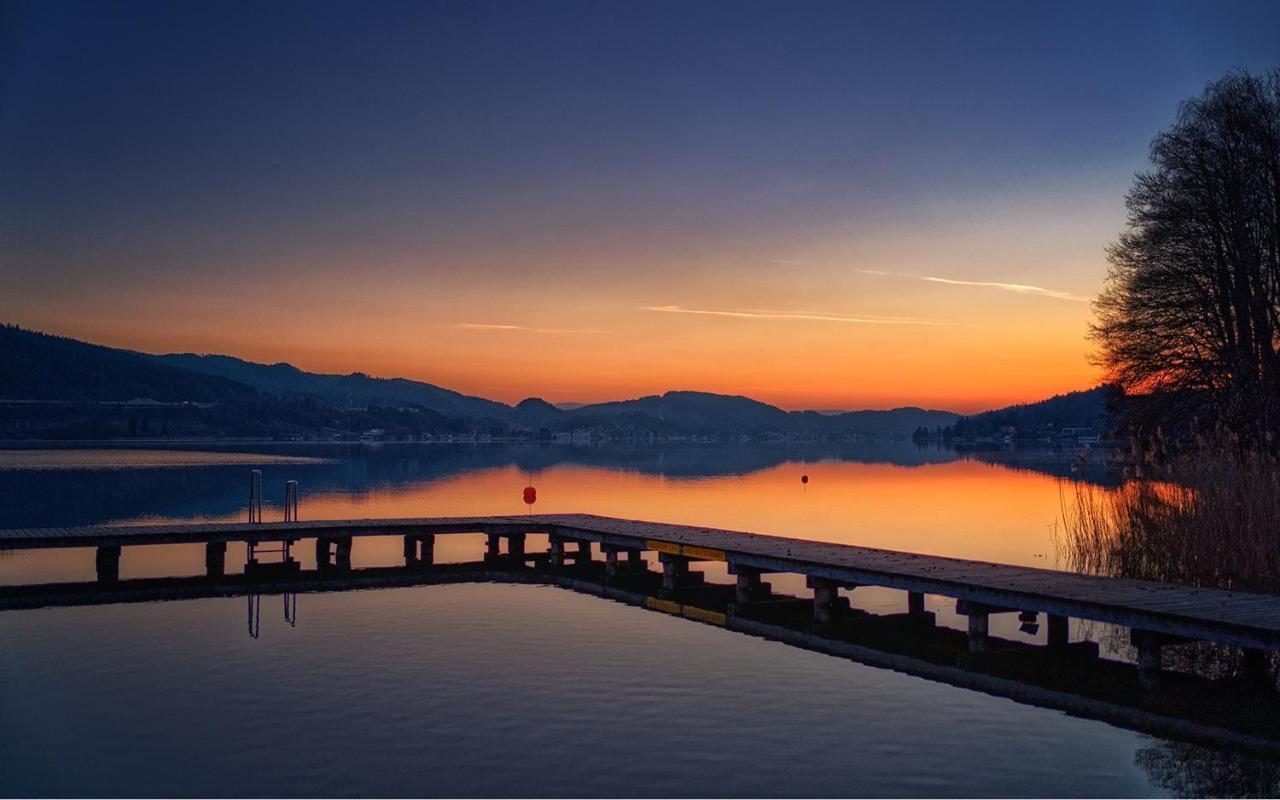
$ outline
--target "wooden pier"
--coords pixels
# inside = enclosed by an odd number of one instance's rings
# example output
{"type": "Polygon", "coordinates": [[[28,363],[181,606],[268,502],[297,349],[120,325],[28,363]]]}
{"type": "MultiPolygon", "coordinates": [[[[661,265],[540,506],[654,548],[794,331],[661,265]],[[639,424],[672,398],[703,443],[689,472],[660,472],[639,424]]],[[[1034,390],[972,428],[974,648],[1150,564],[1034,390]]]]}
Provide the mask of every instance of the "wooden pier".
{"type": "Polygon", "coordinates": [[[406,564],[431,564],[435,536],[461,534],[486,534],[489,556],[541,564],[553,569],[593,563],[593,548],[600,548],[608,576],[647,568],[642,556],[655,553],[662,567],[661,592],[671,594],[702,584],[702,574],[690,567],[700,562],[725,562],[736,579],[737,608],[770,602],[768,585],[760,578],[773,572],[803,575],[814,597],[803,600],[817,626],[834,624],[850,606],[840,591],[867,585],[906,591],[910,612],[922,613],[924,594],[954,598],[959,613],[967,617],[969,650],[983,654],[991,646],[987,620],[994,614],[1019,613],[1025,621],[1045,615],[1048,648],[1065,648],[1071,617],[1129,627],[1144,685],[1154,686],[1160,675],[1162,646],[1200,640],[1245,648],[1248,663],[1265,663],[1265,653],[1280,650],[1280,597],[1079,574],[708,528],[573,514],[487,517],[460,517],[114,526],[0,530],[0,550],[95,547],[98,582],[117,582],[122,548],[138,545],[205,543],[207,576],[224,574],[227,542],[291,544],[301,539],[315,539],[318,568],[349,572],[353,542],[361,536],[404,536],[406,564]],[[541,554],[525,551],[527,534],[547,534],[549,549],[541,554]]]}

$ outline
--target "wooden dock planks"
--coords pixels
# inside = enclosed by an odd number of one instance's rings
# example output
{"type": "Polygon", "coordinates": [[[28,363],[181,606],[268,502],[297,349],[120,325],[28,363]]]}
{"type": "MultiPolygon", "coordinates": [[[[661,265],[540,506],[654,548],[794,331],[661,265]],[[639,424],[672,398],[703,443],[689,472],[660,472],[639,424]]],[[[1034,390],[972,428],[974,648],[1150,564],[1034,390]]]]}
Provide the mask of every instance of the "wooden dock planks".
{"type": "Polygon", "coordinates": [[[828,578],[850,585],[873,585],[948,596],[976,603],[1106,622],[1177,636],[1280,651],[1280,597],[1182,586],[917,554],[743,532],[578,514],[342,520],[256,523],[195,523],[164,525],[102,526],[0,530],[0,550],[232,541],[275,541],[284,538],[341,537],[374,535],[543,532],[641,550],[659,550],[697,560],[725,560],[769,572],[789,572],[828,578]]]}

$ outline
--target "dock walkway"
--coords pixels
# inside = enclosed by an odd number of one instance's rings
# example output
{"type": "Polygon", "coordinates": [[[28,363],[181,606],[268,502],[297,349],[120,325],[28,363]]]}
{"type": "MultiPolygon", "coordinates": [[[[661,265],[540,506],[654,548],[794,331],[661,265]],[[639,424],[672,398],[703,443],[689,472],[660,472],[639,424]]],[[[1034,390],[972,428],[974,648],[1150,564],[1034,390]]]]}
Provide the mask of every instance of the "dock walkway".
{"type": "Polygon", "coordinates": [[[1065,643],[1067,617],[1129,626],[1139,650],[1139,663],[1158,671],[1160,646],[1190,640],[1205,640],[1260,651],[1280,651],[1280,596],[1233,592],[949,558],[727,530],[577,514],[545,515],[111,526],[0,530],[0,551],[77,547],[99,549],[100,578],[109,577],[113,557],[118,565],[119,548],[137,545],[199,543],[225,550],[225,542],[266,542],[315,538],[326,562],[330,542],[345,546],[348,563],[352,537],[402,535],[406,538],[406,558],[430,558],[426,549],[418,556],[418,545],[438,535],[476,533],[488,535],[491,552],[497,554],[500,539],[508,540],[508,552],[524,556],[524,534],[549,534],[552,563],[566,558],[564,544],[576,542],[579,552],[570,555],[590,560],[592,545],[598,544],[611,565],[622,552],[640,563],[640,553],[657,553],[670,589],[692,577],[687,565],[702,561],[727,561],[746,603],[767,573],[794,573],[806,576],[815,595],[815,617],[821,621],[840,610],[838,590],[868,585],[907,591],[914,609],[925,594],[952,597],[967,616],[975,650],[983,649],[988,615],[1002,613],[1047,614],[1050,642],[1065,643]]]}

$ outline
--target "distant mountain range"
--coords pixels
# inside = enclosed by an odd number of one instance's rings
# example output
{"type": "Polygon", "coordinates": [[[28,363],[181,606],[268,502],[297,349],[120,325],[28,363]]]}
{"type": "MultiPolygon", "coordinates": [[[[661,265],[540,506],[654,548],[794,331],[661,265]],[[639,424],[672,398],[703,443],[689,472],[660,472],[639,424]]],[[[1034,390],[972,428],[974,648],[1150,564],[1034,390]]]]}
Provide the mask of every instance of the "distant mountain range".
{"type": "MultiPolygon", "coordinates": [[[[936,428],[957,422],[957,414],[911,407],[890,410],[845,412],[787,411],[746,397],[681,391],[605,403],[555,405],[534,397],[513,406],[404,378],[376,378],[358,372],[346,375],[311,373],[288,364],[260,364],[225,355],[170,354],[154,355],[93,344],[7,326],[0,326],[0,401],[7,403],[10,427],[22,427],[11,407],[37,404],[124,404],[131,408],[130,426],[149,425],[140,409],[160,405],[214,405],[227,411],[251,409],[258,428],[276,434],[301,435],[319,430],[351,433],[356,425],[393,428],[396,433],[473,430],[499,434],[533,430],[540,435],[591,428],[607,429],[631,436],[733,433],[766,436],[906,435],[920,427],[936,428]]],[[[46,408],[34,430],[48,432],[57,415],[46,408]]],[[[94,411],[94,423],[119,428],[121,420],[106,420],[94,411]]],[[[220,433],[207,412],[201,431],[220,433]]],[[[171,415],[172,424],[189,433],[187,422],[171,415]]],[[[89,420],[81,408],[77,431],[89,420]]]]}
{"type": "Polygon", "coordinates": [[[399,378],[375,378],[358,372],[345,375],[307,372],[286,363],[262,364],[224,355],[200,355],[186,353],[146,356],[158,363],[192,372],[231,380],[283,399],[312,398],[328,406],[339,408],[375,406],[416,406],[429,409],[445,416],[465,418],[507,418],[512,410],[510,406],[483,398],[470,396],[422,382],[399,378]]]}

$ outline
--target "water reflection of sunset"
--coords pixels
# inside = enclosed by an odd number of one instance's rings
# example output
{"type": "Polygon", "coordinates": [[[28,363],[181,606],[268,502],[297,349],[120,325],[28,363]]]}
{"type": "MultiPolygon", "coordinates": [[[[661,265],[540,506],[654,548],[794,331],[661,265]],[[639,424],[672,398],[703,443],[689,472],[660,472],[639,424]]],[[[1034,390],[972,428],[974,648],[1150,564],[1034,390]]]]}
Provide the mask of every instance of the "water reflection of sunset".
{"type": "MultiPolygon", "coordinates": [[[[923,553],[1037,566],[1055,566],[1051,528],[1060,515],[1058,480],[1040,473],[1010,470],[980,462],[963,460],[915,467],[833,461],[790,462],[746,475],[685,479],[572,465],[559,465],[536,473],[531,479],[538,491],[535,513],[583,513],[718,527],[923,553]],[[803,487],[799,476],[808,473],[811,481],[803,487]]],[[[358,492],[309,493],[302,487],[301,517],[305,519],[383,518],[453,515],[526,514],[520,493],[531,477],[514,466],[458,474],[435,481],[369,488],[358,492]]],[[[264,516],[269,520],[279,516],[279,509],[268,507],[264,516]]],[[[242,517],[237,514],[214,519],[231,522],[242,517]]]]}

